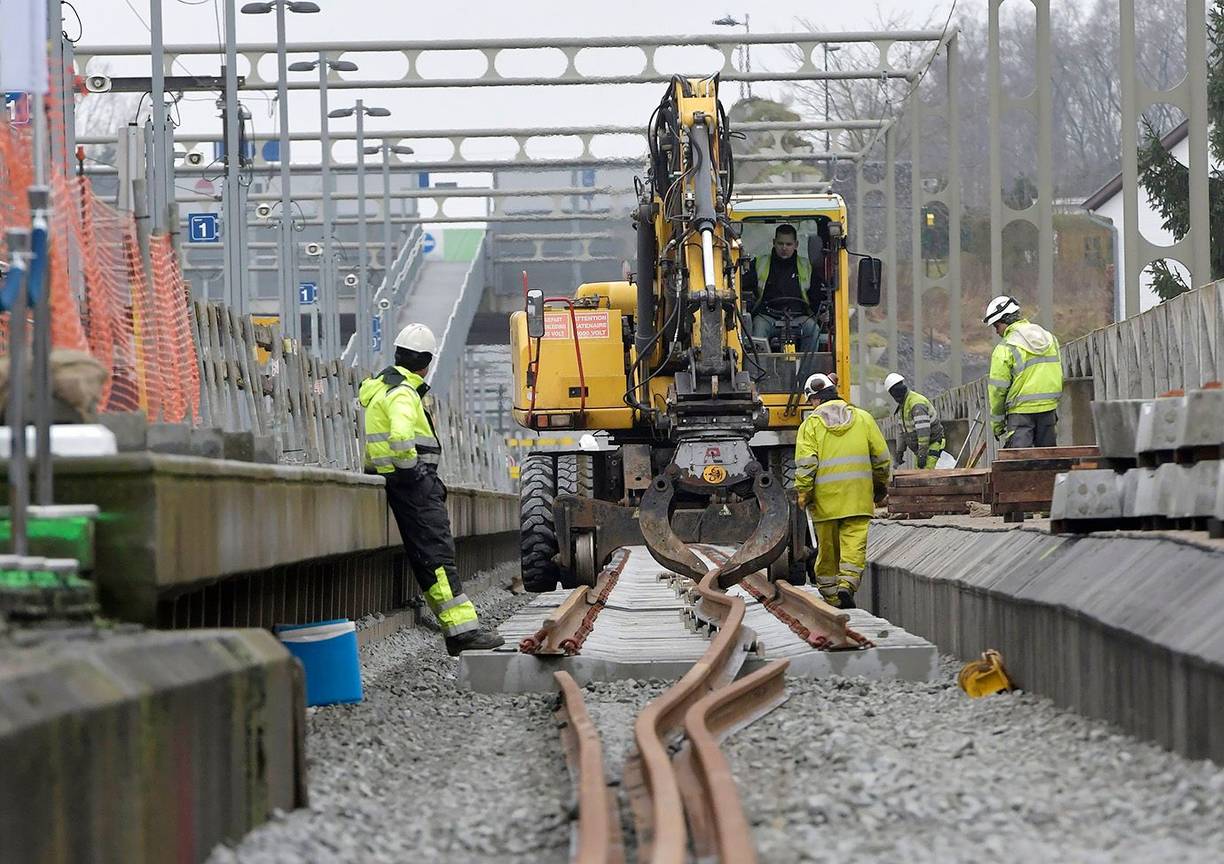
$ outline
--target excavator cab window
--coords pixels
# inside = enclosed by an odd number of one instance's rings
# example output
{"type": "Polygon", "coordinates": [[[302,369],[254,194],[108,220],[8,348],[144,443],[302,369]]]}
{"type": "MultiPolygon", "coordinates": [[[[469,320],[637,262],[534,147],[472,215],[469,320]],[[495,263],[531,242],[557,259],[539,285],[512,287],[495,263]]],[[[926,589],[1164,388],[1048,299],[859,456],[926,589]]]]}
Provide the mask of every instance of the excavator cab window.
{"type": "Polygon", "coordinates": [[[752,347],[756,348],[756,364],[749,362],[749,369],[763,391],[788,390],[796,354],[805,374],[834,371],[835,295],[839,277],[837,247],[829,229],[831,219],[825,215],[790,218],[772,217],[747,220],[741,223],[746,265],[741,276],[741,294],[751,322],[752,347]]]}

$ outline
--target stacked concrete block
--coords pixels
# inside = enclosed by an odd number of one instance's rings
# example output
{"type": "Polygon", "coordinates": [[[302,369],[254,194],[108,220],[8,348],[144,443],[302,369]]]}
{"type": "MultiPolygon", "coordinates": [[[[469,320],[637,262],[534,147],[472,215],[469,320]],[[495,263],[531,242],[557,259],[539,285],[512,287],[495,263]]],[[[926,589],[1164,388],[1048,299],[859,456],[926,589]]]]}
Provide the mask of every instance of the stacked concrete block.
{"type": "Polygon", "coordinates": [[[1224,480],[1224,389],[1192,391],[1182,397],[1093,403],[1093,412],[1101,458],[1097,470],[1075,471],[1059,476],[1050,515],[1055,532],[1112,529],[1207,529],[1213,537],[1224,536],[1224,480]],[[1116,472],[1117,481],[1111,484],[1104,475],[1116,472]]]}

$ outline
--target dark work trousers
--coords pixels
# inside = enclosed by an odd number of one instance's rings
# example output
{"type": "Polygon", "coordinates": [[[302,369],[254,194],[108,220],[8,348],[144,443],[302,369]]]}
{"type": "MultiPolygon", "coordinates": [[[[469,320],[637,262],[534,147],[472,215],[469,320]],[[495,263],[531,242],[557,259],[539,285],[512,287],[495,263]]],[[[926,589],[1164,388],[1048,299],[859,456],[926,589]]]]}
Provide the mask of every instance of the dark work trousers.
{"type": "Polygon", "coordinates": [[[1057,412],[1052,410],[1047,412],[1029,413],[1011,413],[1006,415],[1005,427],[1013,432],[1004,445],[1004,449],[1013,449],[1037,447],[1056,447],[1056,434],[1057,412]]]}
{"type": "Polygon", "coordinates": [[[458,597],[463,591],[457,572],[455,546],[446,505],[447,491],[443,482],[432,469],[421,466],[411,471],[398,470],[386,476],[386,487],[389,505],[398,526],[412,570],[423,593],[435,583],[437,568],[443,567],[450,585],[451,595],[458,597]]]}

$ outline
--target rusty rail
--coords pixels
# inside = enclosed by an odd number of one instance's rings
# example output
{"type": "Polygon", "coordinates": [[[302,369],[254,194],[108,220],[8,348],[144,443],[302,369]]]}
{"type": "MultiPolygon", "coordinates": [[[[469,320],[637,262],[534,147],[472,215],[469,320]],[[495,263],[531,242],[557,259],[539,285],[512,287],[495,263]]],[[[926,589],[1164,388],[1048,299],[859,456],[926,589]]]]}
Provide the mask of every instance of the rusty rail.
{"type": "Polygon", "coordinates": [[[691,706],[685,715],[684,730],[689,742],[676,758],[680,784],[696,859],[749,864],[756,861],[755,847],[730,766],[719,745],[726,736],[760,718],[786,700],[784,674],[790,661],[784,659],[775,661],[722,689],[709,693],[691,706]]]}
{"type": "Polygon", "coordinates": [[[582,586],[574,589],[543,623],[538,631],[520,641],[519,650],[523,653],[539,655],[565,656],[578,654],[584,641],[593,628],[595,620],[606,604],[607,599],[615,585],[629,558],[628,551],[623,549],[615,553],[608,565],[601,571],[592,587],[582,586]]]}
{"type": "MultiPolygon", "coordinates": [[[[771,581],[765,571],[759,571],[743,578],[739,584],[751,595],[801,639],[817,650],[851,650],[874,647],[872,642],[848,626],[849,615],[825,602],[817,596],[783,581],[771,581]]],[[[700,548],[711,560],[720,565],[729,560],[729,556],[722,550],[703,544],[700,548]]]]}
{"type": "Polygon", "coordinates": [[[553,674],[561,693],[555,715],[560,726],[563,744],[577,799],[578,817],[574,831],[571,860],[575,864],[624,864],[623,840],[616,799],[610,791],[605,778],[602,749],[598,732],[587,711],[578,685],[569,673],[560,671],[553,674]]]}
{"type": "MultiPolygon", "coordinates": [[[[699,820],[702,813],[739,812],[738,793],[728,770],[721,771],[716,736],[706,731],[705,719],[711,710],[723,703],[717,700],[705,702],[706,697],[719,692],[734,679],[756,635],[742,624],[746,605],[742,598],[728,595],[718,587],[719,569],[710,569],[696,587],[703,618],[719,627],[705,653],[675,685],[646,706],[634,723],[636,750],[626,763],[626,782],[638,831],[639,860],[659,864],[681,864],[687,859],[688,841],[685,813],[699,820]],[[705,780],[683,783],[688,795],[682,794],[678,770],[689,770],[673,762],[667,746],[686,729],[691,714],[699,738],[691,744],[698,756],[692,772],[705,780]],[[726,800],[717,802],[705,800],[710,794],[726,800]],[[702,709],[693,715],[695,705],[702,709]]],[[[730,862],[754,862],[750,833],[746,832],[735,842],[726,832],[718,831],[712,842],[719,860],[730,862]],[[735,844],[724,849],[724,841],[735,844]],[[747,847],[750,857],[741,854],[747,847]]],[[[753,700],[772,691],[755,684],[735,692],[732,702],[746,715],[753,700]]],[[[785,665],[771,671],[780,681],[785,665]]]]}

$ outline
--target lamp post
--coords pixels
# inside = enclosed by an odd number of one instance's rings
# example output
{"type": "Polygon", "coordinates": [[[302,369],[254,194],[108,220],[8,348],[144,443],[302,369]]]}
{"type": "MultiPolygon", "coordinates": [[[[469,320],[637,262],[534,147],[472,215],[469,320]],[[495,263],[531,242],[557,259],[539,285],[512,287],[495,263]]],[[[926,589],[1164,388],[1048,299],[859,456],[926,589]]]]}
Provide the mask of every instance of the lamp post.
{"type": "Polygon", "coordinates": [[[285,21],[285,11],[304,14],[317,13],[321,10],[316,3],[305,0],[269,0],[269,2],[254,2],[245,4],[241,9],[242,14],[261,14],[276,13],[278,75],[277,88],[279,111],[279,135],[278,156],[280,164],[281,197],[280,250],[280,315],[282,335],[300,343],[301,331],[294,261],[293,228],[291,213],[291,176],[285,21]]]}
{"type": "Polygon", "coordinates": [[[338,296],[336,289],[333,228],[334,210],[331,183],[331,152],[328,116],[328,71],[353,72],[358,70],[357,64],[350,61],[330,59],[321,53],[316,61],[298,61],[289,65],[288,71],[303,72],[318,70],[319,74],[321,159],[320,168],[322,210],[323,260],[320,269],[320,304],[323,321],[322,330],[322,344],[319,351],[322,358],[338,358],[341,352],[338,296]]]}
{"type": "Polygon", "coordinates": [[[384,281],[389,277],[392,260],[392,232],[390,207],[391,203],[391,196],[389,161],[390,154],[411,155],[415,152],[411,147],[405,145],[391,144],[384,138],[380,145],[363,147],[363,154],[372,154],[381,153],[382,163],[383,203],[383,232],[384,250],[383,261],[384,281]]]}
{"type": "MultiPolygon", "coordinates": [[[[744,26],[746,35],[750,33],[750,21],[748,13],[744,13],[743,22],[729,14],[710,22],[716,26],[724,26],[733,27],[744,26]]],[[[746,75],[751,72],[750,59],[750,47],[747,43],[741,46],[743,61],[743,69],[746,75]]],[[[740,82],[740,92],[741,98],[751,98],[751,81],[740,82]]]]}
{"type": "MultiPolygon", "coordinates": [[[[830,121],[830,91],[829,80],[826,76],[824,80],[824,119],[827,125],[830,121]]],[[[828,70],[829,53],[835,53],[841,50],[841,46],[831,46],[826,41],[823,45],[824,61],[823,67],[826,74],[828,70]]],[[[831,130],[826,128],[826,136],[825,148],[826,152],[831,152],[831,130]]],[[[830,156],[826,171],[826,176],[829,181],[833,181],[832,172],[832,161],[830,156]]]]}
{"type": "Polygon", "coordinates": [[[358,162],[357,176],[359,269],[355,313],[355,332],[357,340],[357,354],[359,367],[363,370],[369,370],[372,356],[372,315],[370,291],[367,276],[367,261],[368,257],[365,190],[364,117],[389,117],[391,112],[387,108],[365,106],[363,100],[357,99],[354,107],[330,110],[328,118],[356,116],[356,139],[358,162]]]}

